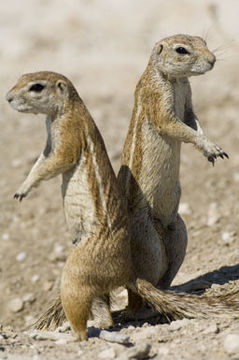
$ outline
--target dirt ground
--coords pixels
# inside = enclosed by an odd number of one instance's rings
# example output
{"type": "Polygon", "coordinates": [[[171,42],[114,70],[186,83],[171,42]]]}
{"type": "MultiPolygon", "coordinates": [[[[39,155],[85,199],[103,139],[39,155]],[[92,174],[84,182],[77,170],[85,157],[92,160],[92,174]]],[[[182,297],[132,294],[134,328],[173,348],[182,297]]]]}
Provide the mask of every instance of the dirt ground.
{"type": "MultiPolygon", "coordinates": [[[[194,105],[204,131],[211,140],[219,144],[230,156],[229,160],[218,160],[213,168],[191,145],[183,145],[181,163],[182,196],[180,210],[187,224],[189,240],[186,258],[173,284],[178,285],[199,277],[210,282],[214,292],[239,286],[239,234],[238,230],[239,210],[239,131],[238,110],[239,76],[238,68],[239,54],[238,40],[239,32],[237,16],[239,9],[238,0],[190,1],[136,0],[115,2],[108,0],[68,0],[11,0],[0,3],[0,78],[1,133],[0,138],[0,190],[1,194],[0,231],[0,359],[116,359],[140,358],[145,359],[239,359],[239,322],[233,319],[181,320],[169,324],[129,323],[116,331],[129,335],[130,342],[128,346],[107,342],[98,338],[92,329],[89,342],[78,343],[71,341],[70,332],[47,334],[40,339],[25,328],[34,322],[57,292],[63,266],[71,245],[64,218],[60,191],[61,177],[41,184],[21,204],[13,199],[13,195],[43,148],[46,136],[43,117],[16,113],[9,106],[3,97],[22,73],[40,70],[51,70],[63,73],[72,80],[87,105],[103,135],[116,173],[119,168],[120,156],[132,109],[134,88],[147,63],[151,48],[162,37],[176,33],[187,33],[206,37],[210,49],[214,49],[218,60],[212,72],[192,80],[194,105]]],[[[125,292],[120,291],[117,303],[119,307],[125,304],[125,292]]]]}

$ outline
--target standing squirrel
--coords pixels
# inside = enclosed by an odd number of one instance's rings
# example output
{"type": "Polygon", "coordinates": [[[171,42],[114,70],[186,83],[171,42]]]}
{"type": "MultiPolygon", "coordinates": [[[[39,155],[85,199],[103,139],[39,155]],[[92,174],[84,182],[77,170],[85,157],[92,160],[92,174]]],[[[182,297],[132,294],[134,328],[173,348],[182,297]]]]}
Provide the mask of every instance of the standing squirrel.
{"type": "MultiPolygon", "coordinates": [[[[148,65],[136,87],[135,96],[135,103],[131,120],[123,151],[121,166],[118,176],[119,183],[126,201],[130,218],[132,259],[137,276],[144,278],[159,288],[168,288],[176,275],[184,259],[188,240],[186,226],[178,212],[181,190],[179,178],[180,156],[181,142],[192,143],[213,164],[217,157],[229,157],[221,148],[211,142],[204,136],[196,116],[193,111],[191,89],[188,77],[203,74],[213,68],[216,59],[213,53],[209,51],[205,42],[201,37],[178,34],[164,39],[155,44],[148,65]]],[[[133,309],[138,305],[134,294],[129,293],[129,307],[133,309]]]]}
{"type": "MultiPolygon", "coordinates": [[[[77,242],[66,262],[61,281],[61,294],[47,314],[54,317],[61,314],[60,321],[64,320],[64,312],[74,332],[80,340],[87,339],[87,323],[94,300],[101,298],[115,288],[121,286],[125,286],[133,293],[152,305],[156,310],[170,319],[177,319],[185,317],[204,317],[211,313],[215,315],[221,315],[219,310],[223,310],[223,315],[228,314],[239,315],[238,306],[236,299],[237,292],[233,291],[229,295],[214,297],[180,294],[156,289],[153,285],[138,276],[131,257],[131,247],[130,228],[128,222],[127,209],[105,149],[103,140],[87,109],[70,81],[60,74],[49,72],[40,72],[23,75],[15,86],[8,92],[7,99],[11,106],[18,111],[37,114],[42,113],[47,115],[46,125],[48,136],[45,148],[26,179],[15,194],[15,198],[22,200],[40,181],[61,174],[63,178],[62,191],[66,220],[73,237],[77,242]]],[[[49,325],[49,318],[44,318],[45,325],[49,325]]]]}

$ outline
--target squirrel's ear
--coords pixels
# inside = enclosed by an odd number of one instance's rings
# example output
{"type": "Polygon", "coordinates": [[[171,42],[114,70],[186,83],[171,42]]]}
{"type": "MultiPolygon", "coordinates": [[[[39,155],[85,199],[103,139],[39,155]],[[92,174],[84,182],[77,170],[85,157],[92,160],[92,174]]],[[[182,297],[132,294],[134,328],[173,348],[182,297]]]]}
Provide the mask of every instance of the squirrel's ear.
{"type": "Polygon", "coordinates": [[[56,90],[60,96],[65,97],[68,95],[68,87],[66,83],[62,80],[58,80],[56,84],[56,90]]]}
{"type": "Polygon", "coordinates": [[[160,44],[157,51],[157,55],[160,55],[163,49],[163,45],[161,44],[160,44]]]}

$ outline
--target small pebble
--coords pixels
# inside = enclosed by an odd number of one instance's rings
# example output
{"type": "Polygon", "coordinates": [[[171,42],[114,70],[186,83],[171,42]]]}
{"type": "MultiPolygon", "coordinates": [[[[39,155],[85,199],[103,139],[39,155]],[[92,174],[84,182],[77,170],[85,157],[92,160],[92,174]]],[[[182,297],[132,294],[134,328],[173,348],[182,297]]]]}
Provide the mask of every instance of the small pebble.
{"type": "Polygon", "coordinates": [[[184,319],[180,320],[172,321],[169,326],[169,331],[177,331],[179,330],[186,325],[184,320],[186,320],[186,324],[189,320],[187,319],[184,319]]]}
{"type": "Polygon", "coordinates": [[[239,333],[235,334],[229,334],[225,337],[224,344],[224,348],[227,353],[232,354],[238,354],[239,356],[239,333]]]}
{"type": "Polygon", "coordinates": [[[128,344],[130,340],[130,338],[128,335],[113,331],[111,332],[112,331],[101,330],[99,335],[99,339],[100,338],[106,341],[113,342],[121,344],[128,344]]]}
{"type": "Polygon", "coordinates": [[[58,244],[56,244],[54,248],[54,252],[57,254],[61,254],[63,252],[64,248],[62,245],[58,244]]]}
{"type": "Polygon", "coordinates": [[[24,304],[23,300],[19,298],[14,298],[16,299],[13,299],[9,302],[8,307],[10,311],[15,313],[21,311],[23,309],[24,305],[24,304]]]}
{"type": "Polygon", "coordinates": [[[220,215],[218,211],[218,208],[217,203],[214,202],[209,205],[208,216],[207,225],[210,226],[215,225],[220,219],[220,215]]]}
{"type": "Polygon", "coordinates": [[[43,290],[46,291],[50,291],[53,287],[53,282],[49,281],[48,281],[44,283],[43,286],[43,290]]]}
{"type": "Polygon", "coordinates": [[[0,186],[5,186],[6,184],[6,180],[2,179],[0,181],[0,186]]]}
{"type": "Polygon", "coordinates": [[[35,283],[39,280],[40,276],[37,274],[36,274],[32,276],[31,280],[34,284],[35,283]]]}
{"type": "Polygon", "coordinates": [[[7,240],[9,240],[9,234],[8,233],[4,233],[3,235],[2,233],[2,239],[6,241],[7,240]]]}
{"type": "Polygon", "coordinates": [[[16,257],[16,260],[20,262],[24,261],[26,257],[26,252],[22,251],[24,252],[20,252],[16,257]]]}
{"type": "Polygon", "coordinates": [[[237,173],[234,173],[233,177],[235,182],[239,182],[239,172],[235,172],[237,173]]]}
{"type": "Polygon", "coordinates": [[[218,334],[220,330],[218,327],[219,326],[215,323],[213,324],[212,324],[206,328],[203,332],[205,334],[218,334]]]}
{"type": "Polygon", "coordinates": [[[12,167],[17,168],[21,166],[22,164],[21,160],[19,159],[14,159],[11,163],[12,167]]]}
{"type": "Polygon", "coordinates": [[[233,243],[235,239],[236,233],[234,232],[222,232],[222,241],[226,244],[224,245],[229,245],[233,243]]]}
{"type": "Polygon", "coordinates": [[[28,325],[32,325],[35,321],[34,317],[30,315],[26,315],[24,318],[26,326],[27,325],[28,327],[28,325]]]}
{"type": "Polygon", "coordinates": [[[25,302],[29,303],[33,303],[36,299],[35,295],[32,293],[28,293],[24,295],[23,300],[25,302]]]}
{"type": "Polygon", "coordinates": [[[129,359],[143,359],[147,358],[151,349],[151,345],[147,343],[140,343],[142,344],[137,344],[137,345],[131,348],[127,351],[127,355],[129,359]]]}

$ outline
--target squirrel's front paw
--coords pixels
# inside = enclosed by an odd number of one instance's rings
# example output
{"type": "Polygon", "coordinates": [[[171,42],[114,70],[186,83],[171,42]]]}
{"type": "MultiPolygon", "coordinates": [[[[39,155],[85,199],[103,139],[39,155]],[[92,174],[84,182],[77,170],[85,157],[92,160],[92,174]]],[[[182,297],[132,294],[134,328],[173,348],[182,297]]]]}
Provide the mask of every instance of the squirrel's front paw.
{"type": "Polygon", "coordinates": [[[14,195],[14,199],[16,199],[20,201],[22,201],[22,199],[26,197],[29,192],[31,188],[30,189],[27,183],[23,183],[19,188],[15,194],[14,195]]]}
{"type": "Polygon", "coordinates": [[[16,199],[20,201],[22,201],[23,198],[27,196],[27,193],[18,193],[18,192],[14,194],[14,199],[16,199]]]}
{"type": "Polygon", "coordinates": [[[224,159],[224,157],[229,158],[228,154],[226,153],[218,146],[216,144],[210,143],[206,148],[204,152],[204,154],[207,158],[209,162],[210,162],[214,165],[215,160],[219,157],[222,157],[220,158],[224,159]]]}

